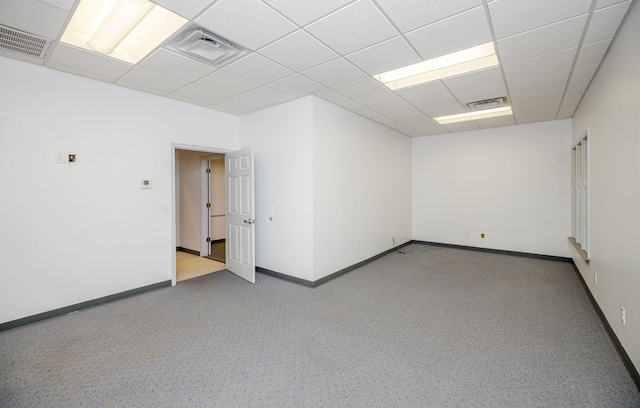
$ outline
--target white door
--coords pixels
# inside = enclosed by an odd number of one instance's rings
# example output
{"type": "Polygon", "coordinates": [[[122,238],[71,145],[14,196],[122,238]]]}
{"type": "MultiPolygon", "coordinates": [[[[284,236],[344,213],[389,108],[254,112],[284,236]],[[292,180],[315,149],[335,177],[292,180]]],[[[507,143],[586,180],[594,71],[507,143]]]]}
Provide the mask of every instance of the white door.
{"type": "Polygon", "coordinates": [[[226,211],[227,230],[226,243],[226,269],[255,284],[255,235],[253,151],[251,147],[225,154],[226,180],[226,198],[227,202],[226,211]]]}

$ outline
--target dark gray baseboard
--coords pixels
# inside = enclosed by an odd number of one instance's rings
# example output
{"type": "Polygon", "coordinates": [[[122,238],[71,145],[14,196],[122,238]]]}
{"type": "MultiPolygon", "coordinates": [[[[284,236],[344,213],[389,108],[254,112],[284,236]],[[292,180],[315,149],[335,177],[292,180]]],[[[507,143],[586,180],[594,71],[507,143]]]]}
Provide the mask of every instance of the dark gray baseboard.
{"type": "Polygon", "coordinates": [[[593,307],[601,321],[607,333],[622,361],[633,380],[639,392],[640,390],[640,374],[635,366],[613,330],[597,302],[575,263],[572,260],[572,264],[576,274],[581,282],[586,293],[593,307]]]}
{"type": "Polygon", "coordinates": [[[176,250],[182,252],[188,253],[196,256],[200,256],[200,252],[182,247],[176,247],[176,250]]]}
{"type": "Polygon", "coordinates": [[[136,295],[166,287],[171,287],[171,280],[161,282],[130,290],[107,296],[64,307],[34,315],[19,319],[0,324],[0,332],[15,328],[47,319],[103,304],[136,295]]]}
{"type": "Polygon", "coordinates": [[[516,256],[539,259],[562,262],[573,263],[572,258],[568,257],[563,257],[531,253],[485,248],[452,244],[415,240],[411,243],[433,246],[468,250],[500,254],[516,256]]]}
{"type": "Polygon", "coordinates": [[[376,255],[346,268],[342,269],[315,281],[310,281],[294,277],[267,269],[260,267],[256,267],[256,272],[260,273],[281,279],[313,288],[325,283],[362,266],[390,253],[396,251],[405,246],[410,245],[412,241],[407,242],[376,255]]]}

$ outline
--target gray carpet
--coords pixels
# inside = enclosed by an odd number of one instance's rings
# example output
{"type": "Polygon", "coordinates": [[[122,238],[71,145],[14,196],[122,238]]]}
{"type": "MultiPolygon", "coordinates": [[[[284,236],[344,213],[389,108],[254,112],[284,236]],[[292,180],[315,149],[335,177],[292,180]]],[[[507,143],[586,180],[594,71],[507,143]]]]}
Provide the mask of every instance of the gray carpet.
{"type": "Polygon", "coordinates": [[[226,271],[193,279],[172,287],[0,333],[0,407],[639,407],[640,395],[616,353],[570,264],[461,250],[416,246],[410,254],[393,253],[314,289],[259,274],[254,286],[226,271]]]}

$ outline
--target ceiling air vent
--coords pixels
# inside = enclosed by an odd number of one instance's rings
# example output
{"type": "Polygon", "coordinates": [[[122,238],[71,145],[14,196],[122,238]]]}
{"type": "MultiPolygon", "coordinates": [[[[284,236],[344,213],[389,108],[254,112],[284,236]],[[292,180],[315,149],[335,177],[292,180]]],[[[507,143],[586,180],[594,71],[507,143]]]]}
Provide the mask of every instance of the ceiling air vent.
{"type": "Polygon", "coordinates": [[[0,25],[0,50],[4,50],[19,54],[37,58],[44,59],[47,51],[51,43],[51,40],[24,32],[16,30],[12,28],[0,25]]]}
{"type": "Polygon", "coordinates": [[[213,65],[220,66],[238,58],[243,55],[247,54],[248,50],[234,44],[227,40],[217,36],[198,27],[187,30],[176,37],[167,47],[170,48],[213,65]]]}
{"type": "Polygon", "coordinates": [[[506,97],[500,97],[498,98],[493,98],[480,101],[472,102],[467,104],[471,111],[476,111],[494,108],[505,106],[506,102],[506,97]]]}

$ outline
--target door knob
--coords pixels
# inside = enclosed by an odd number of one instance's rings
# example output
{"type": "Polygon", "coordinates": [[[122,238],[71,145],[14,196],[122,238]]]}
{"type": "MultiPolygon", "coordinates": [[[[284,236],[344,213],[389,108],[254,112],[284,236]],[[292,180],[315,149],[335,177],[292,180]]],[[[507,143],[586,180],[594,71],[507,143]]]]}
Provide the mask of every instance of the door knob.
{"type": "Polygon", "coordinates": [[[255,219],[251,219],[251,218],[247,220],[242,221],[245,223],[250,224],[255,224],[256,220],[255,219]]]}

